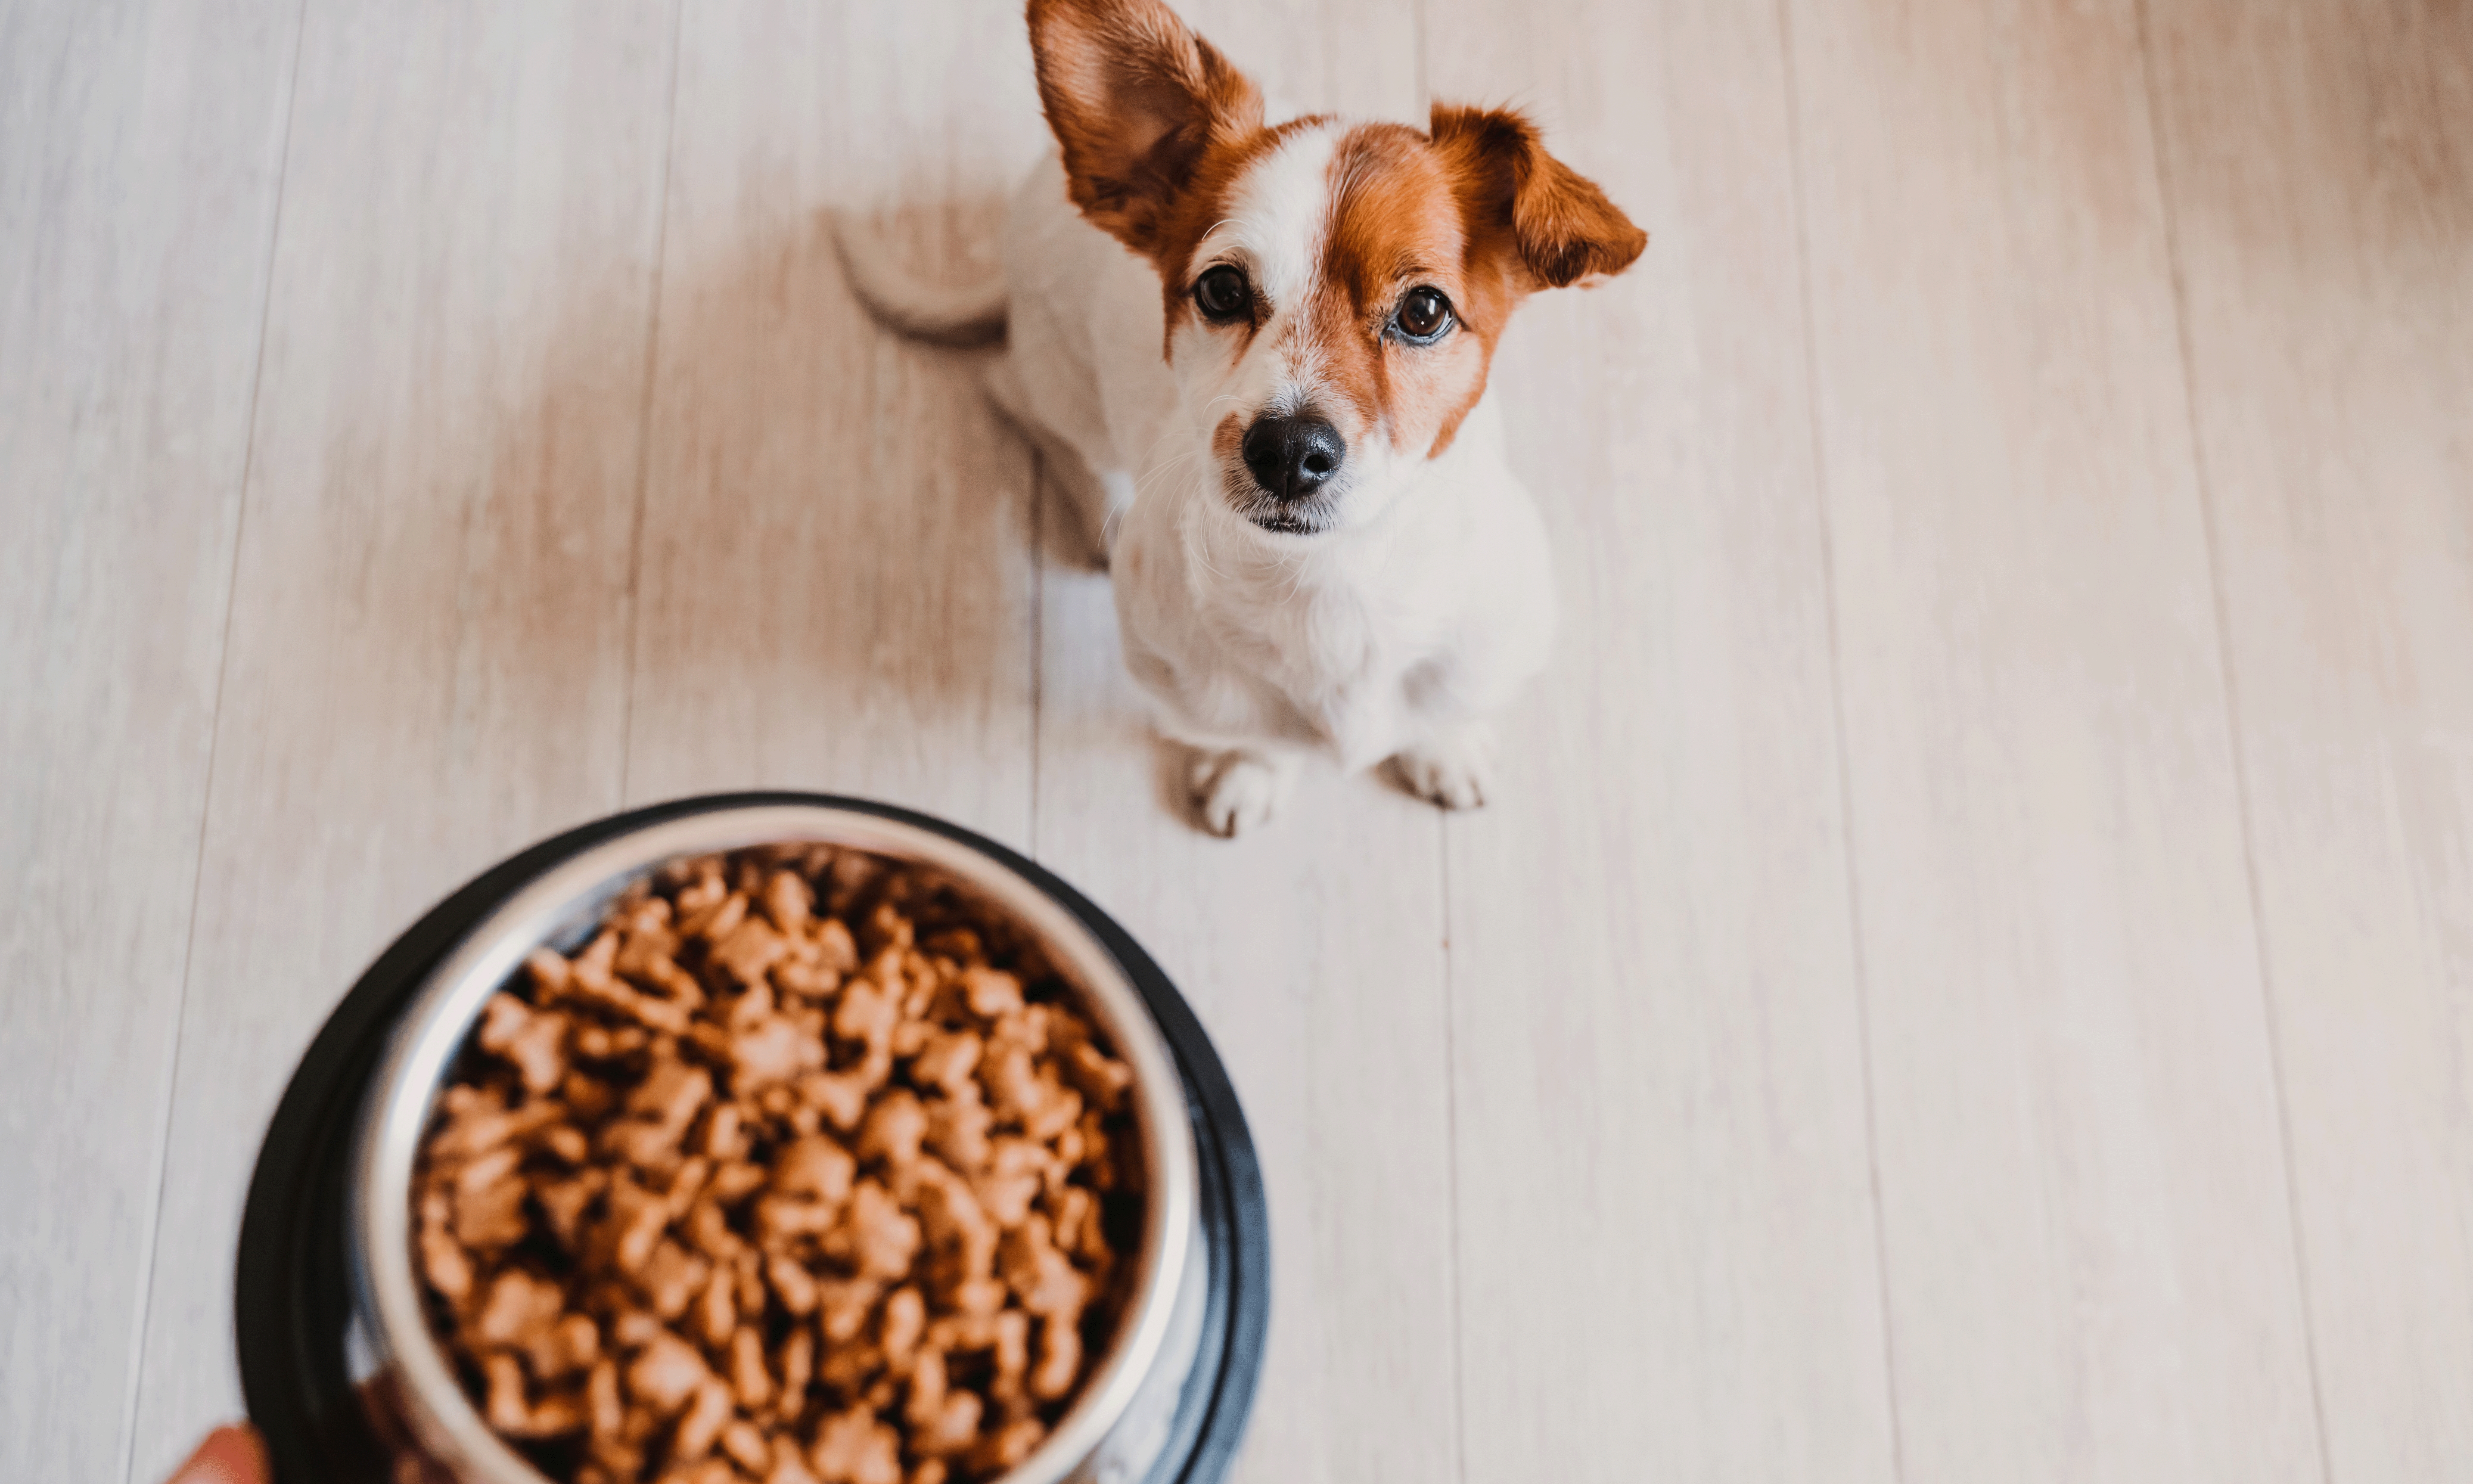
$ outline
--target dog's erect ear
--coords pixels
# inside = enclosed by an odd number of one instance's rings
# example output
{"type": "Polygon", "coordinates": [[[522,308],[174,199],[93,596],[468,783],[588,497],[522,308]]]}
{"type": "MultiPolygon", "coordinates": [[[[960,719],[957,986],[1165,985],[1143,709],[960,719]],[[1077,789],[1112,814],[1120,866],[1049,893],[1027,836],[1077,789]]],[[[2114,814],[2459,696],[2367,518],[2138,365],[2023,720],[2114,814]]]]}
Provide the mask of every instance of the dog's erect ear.
{"type": "Polygon", "coordinates": [[[1430,138],[1453,164],[1464,209],[1477,229],[1507,231],[1531,288],[1561,287],[1620,274],[1642,253],[1648,238],[1596,185],[1546,153],[1535,126],[1518,112],[1436,105],[1430,112],[1430,138]]]}
{"type": "Polygon", "coordinates": [[[1262,104],[1255,86],[1158,0],[1029,0],[1027,14],[1038,83],[1046,116],[1063,151],[1072,199],[1090,220],[1142,253],[1155,250],[1163,217],[1211,142],[1241,136],[1261,126],[1262,104]]]}

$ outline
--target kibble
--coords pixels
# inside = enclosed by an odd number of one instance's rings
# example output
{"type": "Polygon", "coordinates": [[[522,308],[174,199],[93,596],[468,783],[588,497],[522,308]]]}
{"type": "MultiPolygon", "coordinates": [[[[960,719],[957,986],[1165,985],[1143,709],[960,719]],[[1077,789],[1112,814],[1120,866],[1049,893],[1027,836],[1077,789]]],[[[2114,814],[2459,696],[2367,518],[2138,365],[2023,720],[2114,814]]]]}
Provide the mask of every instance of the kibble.
{"type": "Polygon", "coordinates": [[[541,948],[489,1004],[426,1137],[417,1177],[415,1247],[437,1326],[487,1423],[551,1477],[571,1484],[972,1484],[1017,1466],[1060,1420],[1112,1333],[1141,1199],[1126,1068],[1022,934],[926,874],[831,847],[795,845],[683,861],[620,899],[574,954],[541,948]]]}

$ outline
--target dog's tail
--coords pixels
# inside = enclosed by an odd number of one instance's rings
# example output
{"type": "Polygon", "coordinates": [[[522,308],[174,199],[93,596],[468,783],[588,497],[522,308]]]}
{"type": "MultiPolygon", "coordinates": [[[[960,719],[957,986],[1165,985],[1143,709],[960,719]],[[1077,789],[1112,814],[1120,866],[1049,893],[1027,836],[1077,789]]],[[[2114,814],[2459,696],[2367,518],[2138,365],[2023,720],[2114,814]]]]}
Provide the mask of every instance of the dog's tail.
{"type": "Polygon", "coordinates": [[[872,315],[891,328],[906,336],[944,345],[965,347],[992,344],[1004,338],[1007,321],[1007,290],[1001,275],[973,286],[948,287],[921,283],[909,275],[879,236],[844,214],[833,213],[831,225],[840,254],[853,291],[872,315]]]}

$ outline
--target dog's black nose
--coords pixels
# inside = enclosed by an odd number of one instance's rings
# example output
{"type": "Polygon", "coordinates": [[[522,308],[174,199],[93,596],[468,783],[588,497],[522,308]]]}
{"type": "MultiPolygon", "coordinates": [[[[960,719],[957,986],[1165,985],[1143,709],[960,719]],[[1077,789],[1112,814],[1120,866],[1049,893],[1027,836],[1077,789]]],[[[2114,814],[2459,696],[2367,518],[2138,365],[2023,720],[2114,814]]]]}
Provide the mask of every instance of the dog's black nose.
{"type": "Polygon", "coordinates": [[[1265,491],[1285,501],[1309,496],[1336,473],[1344,459],[1345,445],[1336,429],[1328,421],[1313,418],[1264,417],[1254,422],[1242,441],[1242,456],[1257,484],[1265,491]]]}

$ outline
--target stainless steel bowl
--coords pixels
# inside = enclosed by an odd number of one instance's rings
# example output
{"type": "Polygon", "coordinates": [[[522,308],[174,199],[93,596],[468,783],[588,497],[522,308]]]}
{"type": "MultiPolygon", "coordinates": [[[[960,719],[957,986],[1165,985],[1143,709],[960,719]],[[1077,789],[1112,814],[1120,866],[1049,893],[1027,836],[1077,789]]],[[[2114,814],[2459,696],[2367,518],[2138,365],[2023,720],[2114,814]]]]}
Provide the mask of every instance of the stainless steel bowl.
{"type": "Polygon", "coordinates": [[[411,1204],[415,1161],[444,1082],[486,1004],[536,946],[574,947],[593,932],[610,901],[669,861],[778,842],[825,842],[934,869],[1031,932],[1133,1070],[1134,1109],[1145,1165],[1146,1220],[1130,1296],[1114,1339],[1057,1428],[1003,1484],[1118,1484],[1143,1478],[1164,1448],[1202,1336],[1208,1277],[1199,1232],[1195,1135],[1175,1063],[1160,1031],[1123,969],[1074,916],[1011,869],[960,842],[893,818],[823,804],[757,803],[660,820],[592,846],[532,880],[482,919],[420,983],[393,1033],[362,1110],[352,1168],[348,1240],[352,1276],[354,1373],[381,1381],[372,1392],[392,1397],[401,1425],[431,1461],[468,1484],[544,1484],[543,1476],[484,1424],[429,1327],[414,1262],[411,1204]]]}

